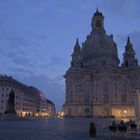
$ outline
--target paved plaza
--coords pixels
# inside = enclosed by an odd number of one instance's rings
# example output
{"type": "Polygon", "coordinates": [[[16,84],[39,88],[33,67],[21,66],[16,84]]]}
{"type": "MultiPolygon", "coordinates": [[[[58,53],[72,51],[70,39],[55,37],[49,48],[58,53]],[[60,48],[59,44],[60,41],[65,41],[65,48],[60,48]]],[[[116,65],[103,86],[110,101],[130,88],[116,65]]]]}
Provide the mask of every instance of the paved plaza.
{"type": "Polygon", "coordinates": [[[119,133],[113,134],[111,136],[111,134],[108,130],[103,127],[111,124],[112,120],[108,119],[101,119],[81,118],[67,118],[65,119],[46,119],[19,121],[0,121],[0,140],[92,140],[92,138],[89,138],[89,125],[91,121],[94,121],[96,123],[97,131],[97,135],[95,139],[98,140],[126,140],[124,139],[132,140],[136,140],[140,139],[140,136],[136,135],[132,136],[125,135],[127,136],[122,135],[122,137],[119,133]]]}

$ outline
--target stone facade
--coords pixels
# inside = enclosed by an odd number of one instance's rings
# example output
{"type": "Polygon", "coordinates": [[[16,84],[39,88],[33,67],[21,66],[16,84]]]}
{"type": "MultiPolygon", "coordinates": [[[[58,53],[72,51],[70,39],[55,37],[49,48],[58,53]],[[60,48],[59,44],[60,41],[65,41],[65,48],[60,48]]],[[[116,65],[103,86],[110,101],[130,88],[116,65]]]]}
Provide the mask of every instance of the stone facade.
{"type": "Polygon", "coordinates": [[[128,38],[125,47],[125,51],[123,55],[123,62],[121,66],[118,56],[117,45],[113,39],[113,35],[107,35],[104,26],[104,17],[102,13],[97,10],[93,16],[91,24],[92,30],[88,36],[86,40],[81,47],[77,39],[72,56],[71,66],[66,72],[65,76],[66,90],[65,102],[63,106],[63,110],[66,116],[102,116],[109,117],[107,116],[124,117],[134,117],[136,114],[136,89],[140,89],[140,67],[138,66],[138,62],[135,56],[135,52],[132,44],[128,36],[128,38]]]}

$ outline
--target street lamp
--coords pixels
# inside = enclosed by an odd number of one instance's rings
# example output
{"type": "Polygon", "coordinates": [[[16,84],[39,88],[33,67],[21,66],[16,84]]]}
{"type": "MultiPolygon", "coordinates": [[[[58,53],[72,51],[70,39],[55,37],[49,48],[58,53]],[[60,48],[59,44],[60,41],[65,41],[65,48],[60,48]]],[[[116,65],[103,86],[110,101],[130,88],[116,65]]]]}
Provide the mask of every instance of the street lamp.
{"type": "Polygon", "coordinates": [[[122,112],[126,115],[128,113],[127,110],[125,110],[122,112]]]}
{"type": "Polygon", "coordinates": [[[127,110],[123,110],[124,116],[125,120],[126,119],[128,111],[127,110]]]}

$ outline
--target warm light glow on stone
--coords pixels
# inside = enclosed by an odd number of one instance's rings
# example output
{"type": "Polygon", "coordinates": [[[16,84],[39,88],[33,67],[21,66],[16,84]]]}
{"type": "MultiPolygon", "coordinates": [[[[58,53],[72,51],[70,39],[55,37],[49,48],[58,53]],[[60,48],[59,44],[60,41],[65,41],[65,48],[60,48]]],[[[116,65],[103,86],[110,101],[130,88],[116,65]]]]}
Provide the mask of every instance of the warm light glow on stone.
{"type": "Polygon", "coordinates": [[[26,116],[26,112],[22,112],[22,117],[25,117],[26,116]]]}
{"type": "Polygon", "coordinates": [[[122,111],[125,113],[123,114],[127,114],[128,113],[127,110],[122,111]]]}
{"type": "Polygon", "coordinates": [[[64,112],[61,112],[61,117],[64,117],[64,112]]]}
{"type": "Polygon", "coordinates": [[[34,115],[37,117],[40,115],[37,113],[34,115]]]}
{"type": "Polygon", "coordinates": [[[58,114],[58,118],[63,118],[64,116],[64,112],[59,112],[58,114]]]}

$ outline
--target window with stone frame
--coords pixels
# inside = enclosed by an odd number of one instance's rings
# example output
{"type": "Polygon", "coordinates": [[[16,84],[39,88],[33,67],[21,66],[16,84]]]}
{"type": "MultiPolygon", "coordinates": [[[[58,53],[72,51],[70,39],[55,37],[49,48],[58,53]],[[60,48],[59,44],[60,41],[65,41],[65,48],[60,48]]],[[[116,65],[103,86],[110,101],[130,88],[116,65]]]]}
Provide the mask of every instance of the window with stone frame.
{"type": "Polygon", "coordinates": [[[88,108],[86,108],[84,109],[86,114],[89,114],[90,113],[90,109],[88,108]]]}
{"type": "Polygon", "coordinates": [[[103,92],[103,93],[108,94],[109,90],[109,86],[108,82],[104,82],[102,86],[103,92]]]}
{"type": "Polygon", "coordinates": [[[88,91],[86,94],[85,92],[84,101],[85,103],[89,103],[90,101],[90,93],[88,91]]]}
{"type": "Polygon", "coordinates": [[[126,85],[127,81],[124,81],[124,84],[121,85],[122,90],[120,91],[123,93],[127,93],[127,83],[126,85]]]}
{"type": "Polygon", "coordinates": [[[106,81],[107,82],[103,82],[102,87],[103,101],[104,103],[108,103],[109,101],[109,83],[106,81]]]}
{"type": "Polygon", "coordinates": [[[70,95],[69,96],[68,102],[71,103],[73,102],[73,98],[72,94],[70,95]]]}
{"type": "Polygon", "coordinates": [[[84,90],[84,102],[86,103],[90,103],[90,99],[91,89],[90,90],[91,85],[90,84],[86,84],[84,90]]]}
{"type": "Polygon", "coordinates": [[[122,94],[121,97],[121,101],[122,103],[126,103],[127,101],[127,95],[126,94],[122,94]]]}

